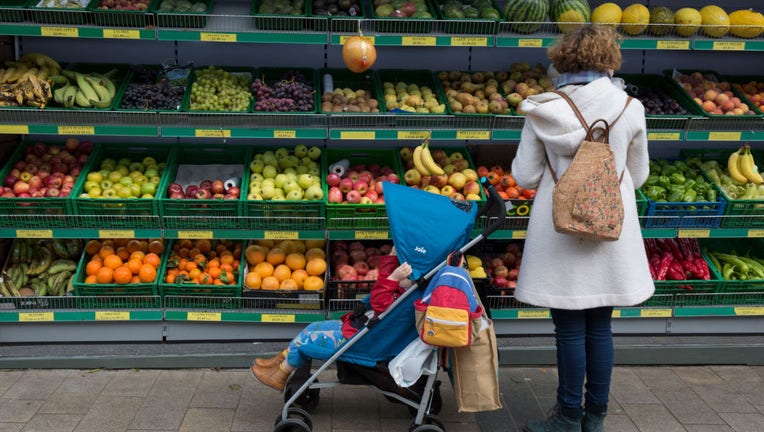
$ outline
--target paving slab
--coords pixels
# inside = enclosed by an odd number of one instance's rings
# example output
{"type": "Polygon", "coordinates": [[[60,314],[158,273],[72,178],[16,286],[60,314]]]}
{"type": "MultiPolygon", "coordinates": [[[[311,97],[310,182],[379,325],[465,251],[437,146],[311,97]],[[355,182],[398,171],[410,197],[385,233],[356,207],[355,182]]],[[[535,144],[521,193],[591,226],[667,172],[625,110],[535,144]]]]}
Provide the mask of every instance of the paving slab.
{"type": "Polygon", "coordinates": [[[143,402],[143,398],[127,396],[120,396],[105,394],[101,394],[96,400],[91,408],[73,432],[122,432],[126,430],[143,402]]]}
{"type": "Polygon", "coordinates": [[[660,404],[624,404],[623,407],[629,417],[637,427],[640,432],[686,432],[686,430],[670,412],[667,408],[660,404]]]}
{"type": "Polygon", "coordinates": [[[25,371],[21,370],[0,370],[0,396],[3,396],[6,391],[10,388],[24,375],[25,371]]]}
{"type": "Polygon", "coordinates": [[[191,402],[191,407],[218,408],[225,408],[234,409],[238,406],[242,393],[243,387],[243,383],[251,379],[251,375],[249,371],[234,370],[207,370],[203,375],[191,402]]]}
{"type": "Polygon", "coordinates": [[[707,385],[693,385],[689,387],[704,400],[709,406],[713,410],[718,413],[752,413],[756,412],[755,407],[747,400],[745,396],[737,392],[734,387],[724,384],[709,384],[707,385]]]}
{"type": "Polygon", "coordinates": [[[0,432],[19,432],[25,425],[25,423],[0,423],[0,432]]]}
{"type": "Polygon", "coordinates": [[[735,432],[761,432],[764,428],[764,415],[759,413],[754,413],[750,414],[744,413],[720,413],[720,416],[732,427],[735,432]]]}
{"type": "Polygon", "coordinates": [[[205,371],[199,370],[178,370],[176,371],[161,371],[143,402],[139,410],[131,423],[129,428],[157,430],[165,429],[172,430],[177,430],[180,426],[193,397],[198,384],[205,371]]]}
{"type": "Polygon", "coordinates": [[[682,380],[680,376],[676,374],[674,370],[670,367],[662,367],[637,367],[633,368],[634,374],[650,389],[654,391],[658,390],[669,391],[678,391],[687,388],[687,383],[682,380]]]}
{"type": "Polygon", "coordinates": [[[190,408],[187,413],[181,426],[178,431],[181,432],[230,432],[235,412],[233,409],[205,408],[190,408]]]}
{"type": "Polygon", "coordinates": [[[114,375],[103,391],[103,394],[107,395],[133,397],[146,397],[151,389],[160,373],[160,370],[140,370],[130,369],[128,370],[121,370],[115,371],[114,375]]]}
{"type": "Polygon", "coordinates": [[[41,400],[30,400],[14,399],[0,398],[0,422],[4,423],[9,422],[26,422],[36,414],[45,401],[41,400]]]}
{"type": "Polygon", "coordinates": [[[617,414],[609,414],[605,417],[605,427],[608,432],[640,432],[629,417],[625,413],[617,414]]]}
{"type": "Polygon", "coordinates": [[[84,415],[89,411],[95,401],[99,397],[99,393],[66,393],[58,391],[53,394],[45,401],[43,406],[39,409],[39,413],[50,414],[71,414],[84,415]]]}
{"type": "Polygon", "coordinates": [[[707,366],[689,366],[678,368],[674,367],[672,368],[683,380],[689,384],[699,385],[712,384],[719,384],[725,381],[717,374],[715,373],[713,369],[707,366]]]}
{"type": "Polygon", "coordinates": [[[69,370],[28,370],[5,392],[4,397],[11,399],[44,400],[52,394],[66,378],[74,372],[69,370]]]}
{"type": "Polygon", "coordinates": [[[661,401],[651,392],[649,387],[641,380],[634,370],[623,368],[615,368],[612,373],[611,386],[611,394],[617,401],[620,405],[635,404],[657,404],[661,401]]]}
{"type": "Polygon", "coordinates": [[[711,425],[724,424],[724,421],[704,402],[702,398],[692,391],[686,391],[686,389],[672,391],[654,390],[654,394],[660,399],[663,404],[680,423],[685,424],[704,424],[711,425]]]}
{"type": "Polygon", "coordinates": [[[82,418],[80,415],[64,414],[38,414],[30,419],[22,430],[22,432],[72,432],[82,418]]]}

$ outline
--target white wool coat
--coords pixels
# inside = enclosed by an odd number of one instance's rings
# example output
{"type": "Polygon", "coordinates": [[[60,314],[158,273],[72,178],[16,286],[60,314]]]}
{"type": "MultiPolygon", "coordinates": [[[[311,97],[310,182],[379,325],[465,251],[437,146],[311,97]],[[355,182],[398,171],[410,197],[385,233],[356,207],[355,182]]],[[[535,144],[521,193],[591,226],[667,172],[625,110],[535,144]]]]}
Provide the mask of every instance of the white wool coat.
{"type": "MultiPolygon", "coordinates": [[[[571,108],[561,96],[550,92],[529,97],[523,102],[522,109],[527,115],[511,173],[520,187],[537,189],[529,222],[515,296],[517,300],[534,305],[559,309],[578,310],[604,306],[625,306],[638,304],[652,296],[654,289],[639,223],[634,190],[647,181],[649,166],[644,106],[635,98],[610,132],[609,139],[618,173],[625,169],[620,189],[623,199],[625,220],[619,240],[613,242],[589,240],[555,231],[552,218],[552,191],[554,183],[545,160],[545,147],[558,178],[566,171],[585,135],[584,130],[571,108]]],[[[560,89],[570,96],[588,123],[601,117],[611,123],[623,109],[628,95],[606,78],[600,78],[586,85],[565,86],[560,89]]]]}

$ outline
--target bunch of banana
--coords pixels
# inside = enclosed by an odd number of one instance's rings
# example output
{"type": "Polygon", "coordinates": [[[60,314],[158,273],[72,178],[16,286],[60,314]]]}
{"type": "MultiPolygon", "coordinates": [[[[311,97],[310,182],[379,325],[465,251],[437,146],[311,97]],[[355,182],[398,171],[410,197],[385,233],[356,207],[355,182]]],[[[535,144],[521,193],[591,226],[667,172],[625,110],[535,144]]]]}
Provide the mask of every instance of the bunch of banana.
{"type": "Polygon", "coordinates": [[[424,140],[420,145],[414,148],[412,155],[413,162],[415,167],[420,173],[422,175],[445,175],[444,171],[434,160],[429,149],[428,140],[424,140]]]}
{"type": "Polygon", "coordinates": [[[52,77],[53,81],[60,86],[53,93],[53,97],[56,102],[66,107],[72,107],[77,106],[85,108],[108,108],[112,103],[116,93],[116,87],[113,81],[106,75],[94,73],[85,74],[73,71],[63,70],[60,75],[52,77]]]}
{"type": "Polygon", "coordinates": [[[77,239],[32,241],[25,239],[17,239],[14,243],[11,250],[8,263],[0,279],[0,294],[7,296],[22,296],[22,288],[28,288],[34,291],[35,296],[60,296],[72,291],[74,274],[77,266],[76,260],[82,249],[82,241],[77,239]]]}
{"type": "Polygon", "coordinates": [[[21,79],[17,80],[13,83],[0,84],[0,106],[31,106],[40,108],[44,108],[52,97],[52,92],[50,83],[46,80],[42,80],[31,74],[26,74],[21,79]]]}
{"type": "Polygon", "coordinates": [[[61,70],[60,64],[47,55],[39,53],[28,53],[23,56],[17,61],[5,61],[6,68],[0,69],[0,83],[12,83],[20,80],[28,75],[35,75],[40,82],[46,80],[51,76],[58,75],[61,70]]]}
{"type": "Polygon", "coordinates": [[[753,156],[748,145],[744,145],[730,155],[727,162],[727,167],[731,177],[737,182],[744,184],[750,182],[756,185],[762,184],[764,180],[759,172],[754,160],[753,156]]]}

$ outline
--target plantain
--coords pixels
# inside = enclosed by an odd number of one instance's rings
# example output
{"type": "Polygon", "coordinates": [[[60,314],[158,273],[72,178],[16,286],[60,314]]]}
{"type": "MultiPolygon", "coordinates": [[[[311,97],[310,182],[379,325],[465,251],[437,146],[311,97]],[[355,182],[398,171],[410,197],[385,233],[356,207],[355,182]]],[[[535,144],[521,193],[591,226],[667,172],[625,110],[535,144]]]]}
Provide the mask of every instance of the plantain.
{"type": "Polygon", "coordinates": [[[22,241],[18,240],[13,243],[12,249],[10,255],[11,261],[10,259],[11,264],[16,264],[20,262],[21,250],[21,245],[22,241]]]}
{"type": "Polygon", "coordinates": [[[15,71],[15,67],[9,67],[4,69],[3,69],[1,74],[0,75],[0,83],[7,83],[9,82],[9,78],[13,75],[15,71]]]}
{"type": "Polygon", "coordinates": [[[106,75],[95,73],[90,74],[95,78],[100,80],[106,88],[110,94],[112,99],[116,95],[116,87],[112,79],[106,75]]]}
{"type": "Polygon", "coordinates": [[[53,98],[55,102],[61,105],[65,104],[64,103],[64,95],[66,90],[69,85],[68,83],[67,85],[58,88],[54,91],[53,92],[53,98]]]}
{"type": "Polygon", "coordinates": [[[81,106],[79,107],[87,108],[91,107],[90,100],[84,93],[81,88],[78,88],[75,94],[75,98],[74,98],[76,105],[81,106]]]}
{"type": "Polygon", "coordinates": [[[80,91],[81,91],[88,101],[91,100],[99,100],[98,95],[90,83],[86,78],[86,75],[81,74],[75,72],[75,78],[80,91]]]}
{"type": "Polygon", "coordinates": [[[38,280],[39,279],[35,279],[31,281],[31,287],[34,291],[36,296],[40,296],[40,297],[48,295],[48,286],[44,283],[43,282],[38,280]]]}
{"type": "Polygon", "coordinates": [[[82,251],[82,241],[79,239],[68,239],[65,244],[66,250],[69,258],[79,258],[82,251]]]}
{"type": "Polygon", "coordinates": [[[56,259],[51,265],[48,269],[49,275],[54,275],[66,271],[74,271],[77,266],[75,262],[69,259],[56,259]]]}
{"type": "Polygon", "coordinates": [[[73,286],[74,280],[74,276],[71,276],[68,280],[65,289],[65,293],[63,294],[67,294],[70,293],[74,291],[74,284],[73,286]]]}
{"type": "Polygon", "coordinates": [[[69,84],[66,86],[66,90],[64,94],[64,107],[73,107],[75,103],[75,99],[78,89],[78,87],[74,85],[69,84]]]}
{"type": "Polygon", "coordinates": [[[0,278],[0,295],[4,296],[5,297],[10,297],[12,296],[4,280],[5,279],[0,278]]]}
{"type": "Polygon", "coordinates": [[[54,84],[63,86],[70,83],[69,78],[61,74],[56,74],[54,75],[50,75],[48,78],[49,82],[50,81],[54,84]]]}
{"type": "Polygon", "coordinates": [[[86,79],[98,96],[98,102],[111,102],[114,96],[112,95],[102,79],[98,79],[94,77],[90,76],[83,77],[86,79]]]}
{"type": "Polygon", "coordinates": [[[53,253],[60,258],[65,259],[70,257],[69,253],[67,249],[66,241],[62,239],[54,239],[51,246],[53,253]]]}
{"type": "Polygon", "coordinates": [[[51,251],[46,247],[39,247],[37,251],[39,259],[36,266],[29,269],[28,274],[31,276],[36,276],[46,271],[51,267],[53,260],[53,255],[51,251]]]}

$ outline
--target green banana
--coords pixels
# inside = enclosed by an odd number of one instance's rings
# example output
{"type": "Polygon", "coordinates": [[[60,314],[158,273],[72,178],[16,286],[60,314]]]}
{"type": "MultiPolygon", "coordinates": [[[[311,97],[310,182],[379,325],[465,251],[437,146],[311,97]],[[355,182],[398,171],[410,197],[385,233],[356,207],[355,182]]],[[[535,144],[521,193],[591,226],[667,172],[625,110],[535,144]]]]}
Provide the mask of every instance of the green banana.
{"type": "Polygon", "coordinates": [[[92,98],[89,102],[91,107],[100,108],[108,108],[111,106],[112,100],[100,101],[94,100],[92,98]]]}
{"type": "Polygon", "coordinates": [[[91,107],[90,100],[93,100],[87,97],[80,87],[78,89],[75,94],[75,98],[74,98],[76,105],[81,106],[79,107],[87,108],[91,107]]]}
{"type": "Polygon", "coordinates": [[[48,269],[48,274],[52,276],[53,275],[66,271],[76,271],[77,264],[73,261],[68,259],[59,259],[54,261],[48,269]]]}
{"type": "Polygon", "coordinates": [[[10,256],[11,256],[11,264],[16,264],[20,262],[21,252],[21,241],[17,241],[13,244],[12,248],[10,256]]]}
{"type": "Polygon", "coordinates": [[[35,291],[35,295],[38,296],[46,296],[48,293],[48,286],[43,283],[37,279],[36,279],[31,282],[31,288],[35,291]]]}
{"type": "Polygon", "coordinates": [[[75,78],[80,91],[83,93],[87,100],[98,100],[98,95],[97,93],[90,83],[86,78],[87,75],[84,75],[79,73],[75,73],[75,78]]]}
{"type": "Polygon", "coordinates": [[[61,239],[54,239],[52,243],[52,249],[56,256],[63,259],[70,258],[69,253],[67,250],[67,245],[65,241],[61,239]]]}
{"type": "Polygon", "coordinates": [[[91,76],[84,76],[85,80],[91,85],[95,92],[98,96],[98,101],[103,103],[108,101],[109,103],[113,100],[113,96],[105,85],[104,81],[91,76]]]}
{"type": "Polygon", "coordinates": [[[54,75],[50,75],[47,79],[56,85],[65,85],[69,84],[69,79],[65,76],[61,74],[58,74],[54,75]]]}
{"type": "MultiPolygon", "coordinates": [[[[116,87],[114,83],[110,77],[106,75],[97,73],[91,73],[92,76],[102,81],[104,86],[105,86],[113,98],[116,93],[116,87]]],[[[111,73],[112,71],[108,72],[111,73]]]]}
{"type": "Polygon", "coordinates": [[[11,294],[9,290],[6,285],[5,281],[1,279],[0,280],[0,295],[4,296],[5,297],[11,297],[11,294]]]}
{"type": "Polygon", "coordinates": [[[64,106],[70,108],[74,106],[75,102],[75,98],[78,91],[78,87],[74,85],[68,85],[65,92],[64,97],[64,106]]]}
{"type": "Polygon", "coordinates": [[[53,94],[54,96],[54,101],[59,104],[62,105],[64,104],[64,97],[66,90],[66,89],[71,85],[67,83],[67,84],[54,90],[53,94]]]}
{"type": "Polygon", "coordinates": [[[31,276],[39,275],[47,270],[51,265],[53,261],[53,255],[49,248],[43,246],[37,249],[39,259],[35,267],[30,267],[28,274],[31,276]]]}
{"type": "Polygon", "coordinates": [[[68,256],[70,258],[78,259],[82,251],[82,247],[83,247],[81,239],[68,239],[65,244],[68,256]]]}
{"type": "Polygon", "coordinates": [[[64,295],[70,293],[74,291],[74,286],[73,284],[74,280],[74,276],[70,277],[67,283],[64,295]]]}

